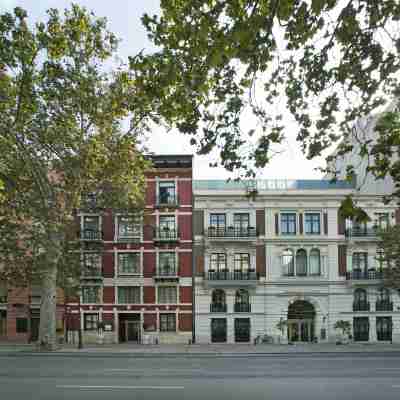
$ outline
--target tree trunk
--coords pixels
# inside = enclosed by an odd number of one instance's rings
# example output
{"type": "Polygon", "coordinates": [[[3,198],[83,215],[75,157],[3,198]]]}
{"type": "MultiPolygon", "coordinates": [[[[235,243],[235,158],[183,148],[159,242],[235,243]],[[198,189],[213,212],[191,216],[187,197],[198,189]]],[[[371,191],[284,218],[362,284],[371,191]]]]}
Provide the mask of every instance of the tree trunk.
{"type": "Polygon", "coordinates": [[[46,249],[46,265],[42,272],[42,290],[40,314],[39,339],[39,350],[54,351],[57,347],[56,324],[57,285],[57,272],[58,262],[60,255],[60,246],[59,242],[52,240],[48,249],[46,249]]]}

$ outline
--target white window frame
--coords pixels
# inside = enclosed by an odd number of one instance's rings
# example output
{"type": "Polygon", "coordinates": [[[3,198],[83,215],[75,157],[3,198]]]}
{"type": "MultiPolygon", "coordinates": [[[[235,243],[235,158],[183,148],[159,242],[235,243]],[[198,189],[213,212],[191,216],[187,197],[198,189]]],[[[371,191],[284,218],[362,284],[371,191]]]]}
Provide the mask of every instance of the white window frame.
{"type": "Polygon", "coordinates": [[[156,295],[156,304],[165,305],[172,305],[179,304],[180,302],[180,298],[179,291],[180,293],[179,285],[175,285],[167,284],[164,285],[160,284],[156,286],[156,291],[155,289],[156,295]],[[164,288],[167,287],[175,287],[176,289],[176,298],[177,302],[175,303],[168,303],[160,302],[159,295],[159,288],[164,288]]]}
{"type": "Polygon", "coordinates": [[[131,251],[133,250],[119,250],[115,252],[115,261],[116,269],[115,273],[117,277],[132,276],[139,276],[139,277],[143,276],[143,255],[142,251],[137,250],[131,251]],[[119,255],[121,254],[125,254],[126,253],[130,253],[139,254],[139,272],[137,273],[120,273],[119,259],[119,255]]]}
{"type": "Polygon", "coordinates": [[[134,305],[139,305],[143,304],[143,287],[139,285],[127,285],[121,284],[118,286],[116,286],[116,299],[115,303],[118,305],[127,305],[125,304],[134,305]],[[122,288],[126,288],[128,287],[139,288],[139,303],[120,303],[119,300],[119,290],[122,288]]]}
{"type": "Polygon", "coordinates": [[[132,236],[120,237],[119,234],[119,218],[124,217],[135,217],[138,215],[130,214],[125,214],[119,213],[115,215],[114,220],[114,241],[118,242],[119,241],[126,241],[132,239],[137,239],[137,241],[142,242],[143,240],[143,215],[139,215],[140,223],[140,232],[138,236],[132,236]]]}

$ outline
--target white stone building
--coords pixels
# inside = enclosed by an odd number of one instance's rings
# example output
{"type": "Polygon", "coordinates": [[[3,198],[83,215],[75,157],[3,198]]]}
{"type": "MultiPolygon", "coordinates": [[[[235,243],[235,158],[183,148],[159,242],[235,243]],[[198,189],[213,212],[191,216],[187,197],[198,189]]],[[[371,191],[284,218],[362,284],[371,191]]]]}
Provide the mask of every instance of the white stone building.
{"type": "Polygon", "coordinates": [[[395,207],[383,204],[381,196],[373,193],[358,194],[358,200],[371,217],[371,222],[364,226],[354,226],[348,221],[341,221],[337,214],[342,199],[354,190],[349,183],[340,181],[335,184],[325,181],[264,181],[256,181],[250,188],[239,182],[211,181],[194,181],[194,245],[193,249],[195,273],[195,330],[197,343],[228,342],[253,342],[257,337],[266,335],[275,342],[300,341],[336,342],[341,331],[335,328],[336,321],[349,321],[351,338],[357,341],[400,341],[400,294],[382,288],[382,267],[376,257],[379,244],[376,227],[395,223],[395,207]]]}

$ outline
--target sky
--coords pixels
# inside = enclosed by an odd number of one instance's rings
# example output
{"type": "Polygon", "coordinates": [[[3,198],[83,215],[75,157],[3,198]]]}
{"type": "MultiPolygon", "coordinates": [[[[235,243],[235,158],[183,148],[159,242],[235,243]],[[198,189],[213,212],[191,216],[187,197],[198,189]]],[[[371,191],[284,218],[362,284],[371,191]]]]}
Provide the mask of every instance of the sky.
{"type": "MultiPolygon", "coordinates": [[[[141,23],[140,18],[144,13],[151,15],[160,13],[159,0],[75,0],[74,3],[84,6],[94,12],[97,17],[107,17],[109,30],[115,33],[121,40],[119,48],[119,57],[124,59],[141,51],[151,52],[156,49],[148,39],[144,28],[141,23]]],[[[322,159],[310,161],[305,158],[295,140],[295,129],[291,130],[290,125],[286,133],[287,139],[282,147],[282,151],[273,158],[270,164],[257,175],[257,179],[320,179],[322,174],[314,169],[319,166],[325,166],[322,159]]],[[[189,138],[175,132],[167,132],[160,127],[155,129],[147,138],[147,146],[150,151],[159,154],[195,154],[195,149],[189,143],[189,138]]],[[[11,11],[17,6],[24,8],[28,13],[29,20],[34,22],[45,19],[47,9],[52,8],[64,9],[70,6],[71,1],[65,0],[0,0],[0,13],[11,11]]],[[[210,168],[209,163],[216,160],[216,155],[211,156],[195,156],[193,173],[195,179],[225,179],[233,176],[222,168],[210,168]]],[[[245,127],[247,123],[250,130],[252,121],[250,117],[242,122],[245,127]]]]}

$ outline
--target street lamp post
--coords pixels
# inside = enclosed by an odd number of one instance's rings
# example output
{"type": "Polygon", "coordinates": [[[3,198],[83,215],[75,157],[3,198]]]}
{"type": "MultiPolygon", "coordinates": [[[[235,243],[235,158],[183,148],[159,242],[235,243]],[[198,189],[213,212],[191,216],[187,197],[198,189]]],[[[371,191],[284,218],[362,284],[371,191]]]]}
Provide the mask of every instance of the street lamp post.
{"type": "Polygon", "coordinates": [[[83,348],[82,337],[82,329],[81,310],[81,290],[79,291],[78,300],[78,306],[79,318],[78,337],[78,349],[82,349],[83,348]]]}

